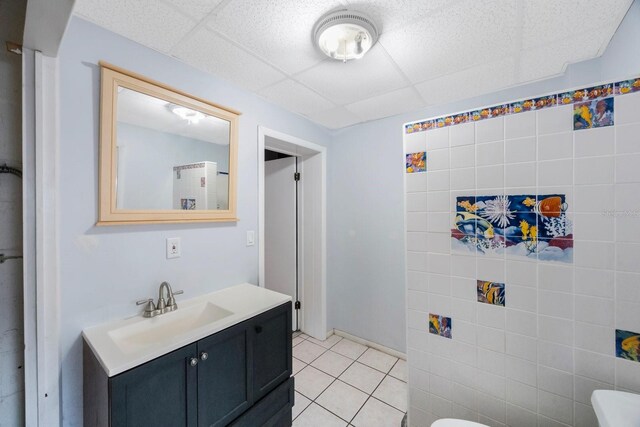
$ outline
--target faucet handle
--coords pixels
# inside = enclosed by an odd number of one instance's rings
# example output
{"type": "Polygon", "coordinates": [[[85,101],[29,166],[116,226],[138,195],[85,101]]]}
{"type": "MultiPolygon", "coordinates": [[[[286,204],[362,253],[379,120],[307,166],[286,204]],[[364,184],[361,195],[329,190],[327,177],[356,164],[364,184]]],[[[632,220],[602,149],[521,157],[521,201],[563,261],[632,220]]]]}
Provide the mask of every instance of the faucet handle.
{"type": "Polygon", "coordinates": [[[141,300],[136,302],[136,305],[140,305],[145,304],[151,302],[153,302],[153,299],[149,298],[150,299],[141,300]]]}
{"type": "Polygon", "coordinates": [[[184,293],[184,291],[182,290],[177,290],[179,291],[175,291],[174,290],[173,295],[179,295],[184,293]]]}
{"type": "Polygon", "coordinates": [[[141,300],[136,302],[137,305],[147,304],[145,308],[143,313],[143,317],[153,317],[156,313],[156,307],[153,301],[154,300],[150,298],[146,300],[141,300]]]}
{"type": "Polygon", "coordinates": [[[175,300],[174,295],[184,294],[183,293],[185,292],[182,290],[177,290],[179,291],[172,292],[167,302],[167,307],[169,307],[171,311],[177,309],[177,304],[175,300]]]}

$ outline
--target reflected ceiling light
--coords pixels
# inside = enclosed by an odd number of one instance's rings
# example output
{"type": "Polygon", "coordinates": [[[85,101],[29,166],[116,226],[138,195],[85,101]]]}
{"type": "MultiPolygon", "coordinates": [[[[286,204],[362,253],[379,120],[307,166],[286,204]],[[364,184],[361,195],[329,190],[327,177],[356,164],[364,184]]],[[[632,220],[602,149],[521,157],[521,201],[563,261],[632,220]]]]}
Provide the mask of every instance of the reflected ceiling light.
{"type": "Polygon", "coordinates": [[[313,34],[316,44],[323,53],[332,58],[345,62],[349,60],[361,58],[376,42],[378,38],[378,31],[373,21],[369,17],[359,12],[345,9],[332,12],[322,17],[315,25],[313,34]]]}
{"type": "Polygon", "coordinates": [[[173,107],[171,111],[183,119],[188,121],[190,125],[191,124],[197,124],[201,120],[205,118],[205,115],[201,112],[184,107],[180,106],[175,106],[177,107],[173,107]]]}

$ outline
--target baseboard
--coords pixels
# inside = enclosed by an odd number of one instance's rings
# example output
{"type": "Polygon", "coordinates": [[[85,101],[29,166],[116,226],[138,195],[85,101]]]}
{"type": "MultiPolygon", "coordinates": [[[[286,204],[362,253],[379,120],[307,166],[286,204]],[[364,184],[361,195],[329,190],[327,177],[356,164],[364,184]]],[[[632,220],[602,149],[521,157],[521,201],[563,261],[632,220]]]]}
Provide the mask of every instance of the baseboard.
{"type": "Polygon", "coordinates": [[[343,331],[337,329],[333,329],[327,333],[327,338],[334,334],[350,340],[370,347],[398,358],[405,360],[407,360],[406,354],[371,341],[358,337],[343,331]]]}

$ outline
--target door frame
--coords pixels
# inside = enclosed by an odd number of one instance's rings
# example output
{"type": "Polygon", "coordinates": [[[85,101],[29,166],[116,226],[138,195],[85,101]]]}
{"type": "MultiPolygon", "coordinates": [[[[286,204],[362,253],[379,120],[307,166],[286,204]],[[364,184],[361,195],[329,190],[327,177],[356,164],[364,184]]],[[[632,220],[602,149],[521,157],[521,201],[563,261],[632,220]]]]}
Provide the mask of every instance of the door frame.
{"type": "Polygon", "coordinates": [[[258,285],[264,288],[265,267],[264,263],[265,191],[265,149],[292,155],[301,160],[298,170],[303,173],[298,189],[299,233],[298,237],[299,255],[299,295],[303,308],[299,321],[299,328],[316,339],[325,340],[327,335],[326,302],[326,167],[327,151],[326,147],[274,130],[259,125],[258,130],[258,194],[259,216],[258,220],[259,274],[258,285]],[[314,233],[305,232],[305,228],[313,229],[314,233]],[[312,200],[318,203],[305,203],[305,200],[312,200]],[[316,186],[310,185],[315,181],[316,186]]]}

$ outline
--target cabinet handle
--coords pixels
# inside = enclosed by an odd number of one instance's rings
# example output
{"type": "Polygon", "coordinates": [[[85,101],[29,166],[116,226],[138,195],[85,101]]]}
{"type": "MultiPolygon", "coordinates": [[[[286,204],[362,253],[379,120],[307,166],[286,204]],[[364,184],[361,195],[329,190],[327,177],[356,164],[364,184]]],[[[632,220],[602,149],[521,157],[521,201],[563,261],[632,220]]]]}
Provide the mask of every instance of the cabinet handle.
{"type": "Polygon", "coordinates": [[[194,357],[192,357],[191,359],[190,357],[189,363],[191,367],[195,367],[198,363],[198,359],[194,357]]]}
{"type": "Polygon", "coordinates": [[[208,359],[208,353],[206,352],[202,352],[200,355],[200,360],[204,361],[208,359]]]}
{"type": "Polygon", "coordinates": [[[261,333],[263,329],[262,326],[255,326],[255,332],[259,334],[260,333],[261,333]]]}

